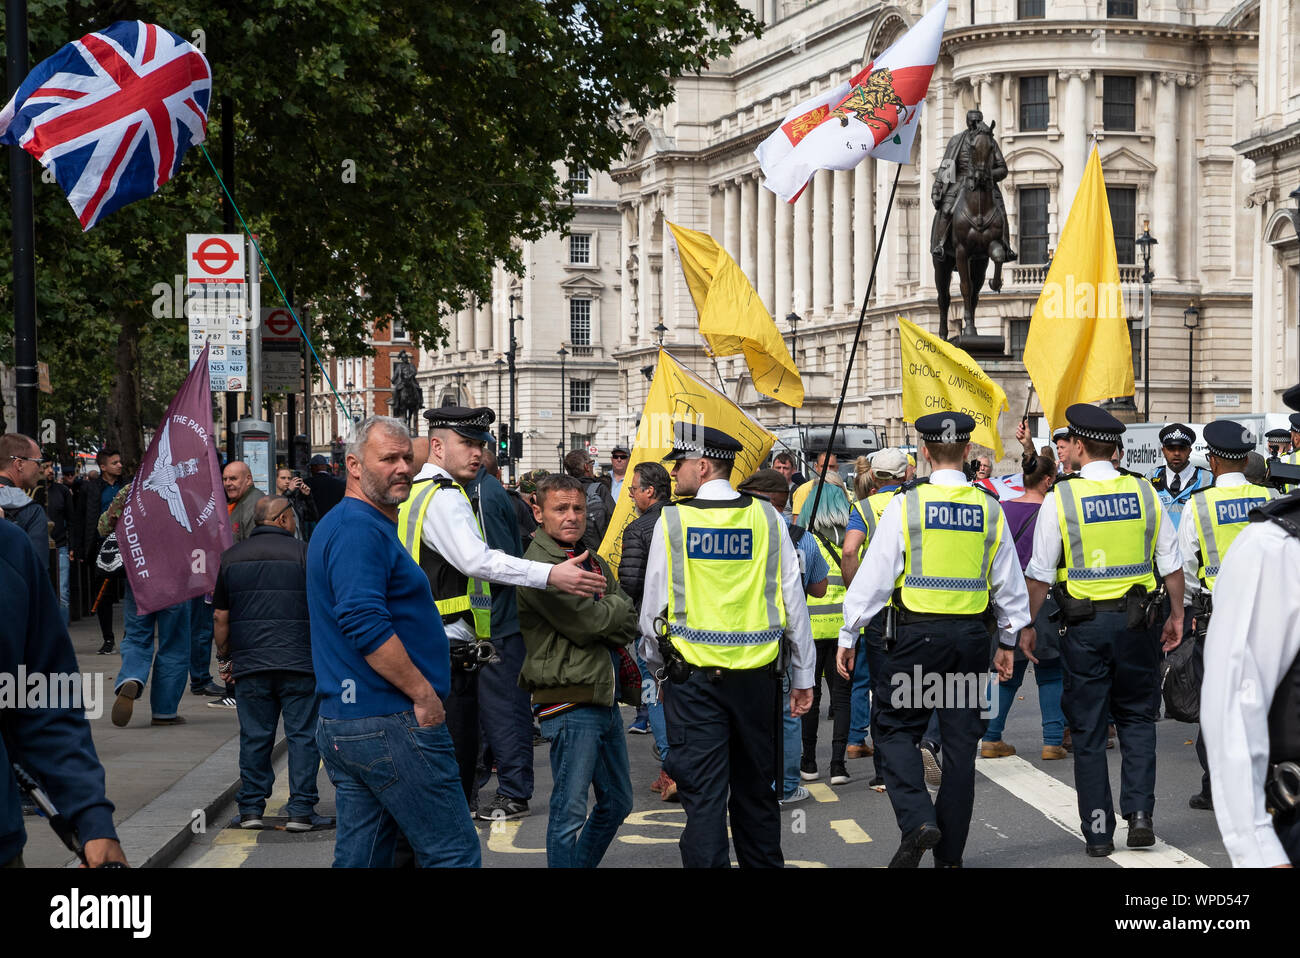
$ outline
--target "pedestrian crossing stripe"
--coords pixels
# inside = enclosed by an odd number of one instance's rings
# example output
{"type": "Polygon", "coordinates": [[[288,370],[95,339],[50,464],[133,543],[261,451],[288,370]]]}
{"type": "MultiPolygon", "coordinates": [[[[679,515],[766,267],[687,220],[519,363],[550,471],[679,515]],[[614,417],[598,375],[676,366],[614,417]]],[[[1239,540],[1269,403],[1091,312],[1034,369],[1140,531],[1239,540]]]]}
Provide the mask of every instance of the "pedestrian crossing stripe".
{"type": "Polygon", "coordinates": [[[812,782],[805,786],[816,801],[822,803],[838,802],[839,798],[830,786],[824,783],[812,782]]]}
{"type": "Polygon", "coordinates": [[[846,844],[860,844],[873,842],[872,838],[852,819],[831,821],[830,826],[841,838],[846,844]]]}

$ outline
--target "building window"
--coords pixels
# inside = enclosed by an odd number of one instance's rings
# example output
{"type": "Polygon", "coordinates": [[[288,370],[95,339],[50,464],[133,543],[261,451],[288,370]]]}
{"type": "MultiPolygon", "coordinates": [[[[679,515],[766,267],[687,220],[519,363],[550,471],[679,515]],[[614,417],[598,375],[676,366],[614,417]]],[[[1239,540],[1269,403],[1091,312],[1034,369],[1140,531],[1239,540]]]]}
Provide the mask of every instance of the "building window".
{"type": "Polygon", "coordinates": [[[1107,0],[1107,16],[1111,18],[1124,18],[1135,19],[1137,15],[1136,6],[1136,0],[1107,0]]]}
{"type": "Polygon", "coordinates": [[[570,345],[589,347],[591,343],[591,300],[587,298],[572,298],[570,302],[570,345]]]}
{"type": "Polygon", "coordinates": [[[585,451],[587,447],[591,445],[594,437],[592,434],[587,434],[571,433],[569,450],[581,450],[585,451]]]}
{"type": "Polygon", "coordinates": [[[588,195],[590,182],[589,172],[586,167],[576,167],[571,170],[568,181],[569,187],[573,195],[588,195]]]}
{"type": "Polygon", "coordinates": [[[1103,126],[1105,130],[1126,131],[1135,131],[1136,78],[1131,76],[1120,76],[1106,75],[1103,79],[1103,126]]]}
{"type": "Polygon", "coordinates": [[[591,233],[572,233],[570,237],[570,264],[579,265],[591,265],[591,233]]]}
{"type": "Polygon", "coordinates": [[[1135,214],[1136,188],[1111,187],[1107,189],[1108,199],[1116,247],[1118,264],[1133,265],[1136,261],[1136,223],[1135,214]]]}
{"type": "Polygon", "coordinates": [[[570,405],[569,412],[575,414],[585,414],[591,412],[591,391],[592,383],[588,380],[570,380],[570,405]]]}
{"type": "Polygon", "coordinates": [[[410,341],[403,320],[393,319],[390,325],[391,340],[395,342],[402,341],[410,341]]]}
{"type": "Polygon", "coordinates": [[[1023,188],[1018,191],[1018,205],[1020,216],[1020,259],[1023,264],[1043,264],[1047,262],[1048,246],[1048,213],[1049,189],[1044,187],[1023,188]]]}
{"type": "Polygon", "coordinates": [[[1048,95],[1048,79],[1046,75],[1020,77],[1019,83],[1020,100],[1019,123],[1019,130],[1024,131],[1047,130],[1049,124],[1050,110],[1048,95]]]}
{"type": "Polygon", "coordinates": [[[1010,354],[1015,361],[1022,361],[1030,325],[1030,319],[1010,319],[1009,340],[1010,354]]]}
{"type": "Polygon", "coordinates": [[[1040,19],[1045,17],[1045,0],[1018,0],[1018,19],[1040,19]]]}

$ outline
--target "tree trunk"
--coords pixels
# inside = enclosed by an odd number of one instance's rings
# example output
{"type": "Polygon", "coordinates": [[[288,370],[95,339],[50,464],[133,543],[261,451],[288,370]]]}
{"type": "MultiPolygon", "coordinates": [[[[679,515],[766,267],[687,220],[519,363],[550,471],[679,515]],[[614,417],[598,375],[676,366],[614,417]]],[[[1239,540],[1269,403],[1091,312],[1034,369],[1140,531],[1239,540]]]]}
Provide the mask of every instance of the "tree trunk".
{"type": "Polygon", "coordinates": [[[120,451],[125,475],[133,476],[138,469],[143,455],[140,392],[139,320],[136,316],[123,317],[115,355],[116,376],[110,398],[108,430],[109,442],[120,451]]]}

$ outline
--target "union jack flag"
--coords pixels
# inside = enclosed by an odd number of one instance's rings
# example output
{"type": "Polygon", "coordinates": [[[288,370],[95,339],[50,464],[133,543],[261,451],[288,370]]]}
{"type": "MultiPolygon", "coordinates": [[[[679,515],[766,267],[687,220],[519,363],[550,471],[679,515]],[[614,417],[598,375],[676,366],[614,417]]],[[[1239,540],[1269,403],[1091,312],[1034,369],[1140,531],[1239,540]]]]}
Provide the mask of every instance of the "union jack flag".
{"type": "Polygon", "coordinates": [[[135,21],[121,21],[66,45],[35,67],[0,114],[0,143],[19,145],[54,173],[85,231],[109,213],[155,192],[179,170],[185,152],[205,139],[212,73],[204,54],[180,37],[156,25],[135,21]]]}

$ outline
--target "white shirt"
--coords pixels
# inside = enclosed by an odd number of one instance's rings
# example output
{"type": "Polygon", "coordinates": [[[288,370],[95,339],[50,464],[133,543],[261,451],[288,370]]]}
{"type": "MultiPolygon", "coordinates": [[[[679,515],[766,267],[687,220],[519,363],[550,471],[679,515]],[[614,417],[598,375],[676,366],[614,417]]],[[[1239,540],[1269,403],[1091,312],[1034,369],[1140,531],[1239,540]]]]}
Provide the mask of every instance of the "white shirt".
{"type": "MultiPolygon", "coordinates": [[[[1055,502],[1056,490],[1047,492],[1039,512],[1033,540],[1033,553],[1024,575],[1039,581],[1054,584],[1063,549],[1062,536],[1055,502]]],[[[1175,526],[1166,514],[1160,523],[1155,550],[1155,564],[1160,578],[1179,570],[1182,561],[1175,526]]],[[[1083,465],[1078,476],[1083,479],[1098,481],[1116,478],[1120,475],[1109,461],[1092,461],[1083,465]]]]}
{"type": "MultiPolygon", "coordinates": [[[[1193,596],[1201,591],[1201,581],[1198,576],[1200,562],[1197,555],[1198,543],[1195,521],[1190,517],[1187,522],[1180,524],[1178,531],[1178,543],[1183,562],[1183,568],[1185,584],[1185,606],[1190,606],[1193,596]]],[[[1222,474],[1214,482],[1215,488],[1230,488],[1243,486],[1249,484],[1241,471],[1222,474]]]]}
{"type": "Polygon", "coordinates": [[[1215,606],[1204,648],[1205,675],[1201,691],[1200,716],[1210,771],[1215,814],[1224,844],[1235,867],[1269,867],[1289,862],[1265,809],[1264,785],[1269,761],[1268,713],[1277,687],[1300,651],[1300,594],[1295,587],[1295,570],[1300,567],[1300,543],[1273,522],[1255,522],[1242,531],[1229,551],[1215,584],[1215,606]]]}
{"type": "Polygon", "coordinates": [[[611,496],[617,505],[626,474],[623,478],[619,478],[611,476],[611,496]]]}
{"type": "MultiPolygon", "coordinates": [[[[839,635],[838,644],[840,648],[854,648],[859,632],[887,603],[904,568],[902,515],[903,494],[897,494],[890,500],[871,538],[861,565],[846,593],[843,604],[845,624],[839,635]]],[[[990,579],[990,601],[997,617],[1000,644],[1014,648],[1019,631],[1030,623],[1028,592],[1011,536],[1006,534],[994,556],[990,579]]],[[[936,469],[929,478],[930,484],[937,486],[970,486],[963,472],[951,469],[936,469]]]]}
{"type": "MultiPolygon", "coordinates": [[[[467,576],[496,584],[545,589],[552,565],[522,559],[489,547],[481,536],[473,508],[465,495],[443,493],[434,495],[425,514],[422,530],[422,545],[432,548],[456,569],[467,576]]],[[[448,624],[446,631],[450,641],[475,641],[474,630],[469,623],[459,621],[448,624]]],[[[432,463],[426,463],[417,474],[414,481],[439,477],[452,478],[446,470],[432,463]]]]}
{"type": "MultiPolygon", "coordinates": [[[[813,686],[816,654],[805,597],[798,556],[783,521],[778,516],[777,527],[780,534],[782,592],[787,622],[785,635],[791,642],[792,689],[807,689],[813,686]]],[[[663,541],[664,520],[662,514],[655,526],[647,557],[642,608],[639,624],[642,638],[638,649],[652,674],[662,665],[655,626],[655,618],[665,615],[668,601],[668,587],[666,549],[663,541]]],[[[727,480],[715,479],[702,484],[696,495],[701,500],[732,500],[740,497],[727,480]]],[[[772,508],[769,503],[759,500],[765,509],[772,508]]]]}

